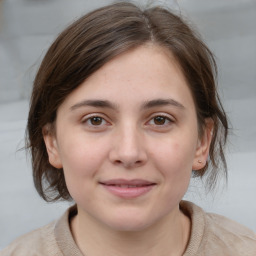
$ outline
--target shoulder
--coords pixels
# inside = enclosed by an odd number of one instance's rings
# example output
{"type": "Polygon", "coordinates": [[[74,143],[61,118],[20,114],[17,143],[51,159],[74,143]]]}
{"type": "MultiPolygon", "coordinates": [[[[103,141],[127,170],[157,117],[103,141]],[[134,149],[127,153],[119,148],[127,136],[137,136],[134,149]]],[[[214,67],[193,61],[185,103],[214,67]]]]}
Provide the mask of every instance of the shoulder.
{"type": "Polygon", "coordinates": [[[74,242],[70,228],[69,222],[69,218],[75,215],[77,211],[76,205],[74,205],[66,210],[66,211],[58,220],[51,223],[45,226],[22,236],[9,245],[7,248],[0,252],[0,256],[54,256],[63,256],[63,252],[67,255],[81,256],[82,255],[74,242]]]}
{"type": "Polygon", "coordinates": [[[228,248],[235,253],[237,253],[233,255],[256,255],[256,235],[253,231],[246,227],[238,223],[223,216],[217,214],[209,213],[205,213],[206,226],[205,230],[207,233],[209,238],[212,242],[212,246],[216,247],[216,246],[228,248]]]}
{"type": "Polygon", "coordinates": [[[256,256],[256,235],[253,231],[246,227],[238,223],[223,216],[216,214],[210,213],[206,213],[203,209],[192,203],[187,201],[182,201],[180,206],[184,213],[190,217],[192,225],[191,226],[191,235],[187,250],[184,255],[189,256],[193,255],[200,256],[213,256],[217,255],[234,256],[256,256]]]}
{"type": "Polygon", "coordinates": [[[58,252],[58,248],[54,234],[55,222],[53,222],[41,228],[35,230],[18,238],[18,239],[13,242],[6,248],[2,251],[0,252],[0,256],[19,256],[23,255],[30,256],[55,255],[57,256],[62,254],[58,252]]]}

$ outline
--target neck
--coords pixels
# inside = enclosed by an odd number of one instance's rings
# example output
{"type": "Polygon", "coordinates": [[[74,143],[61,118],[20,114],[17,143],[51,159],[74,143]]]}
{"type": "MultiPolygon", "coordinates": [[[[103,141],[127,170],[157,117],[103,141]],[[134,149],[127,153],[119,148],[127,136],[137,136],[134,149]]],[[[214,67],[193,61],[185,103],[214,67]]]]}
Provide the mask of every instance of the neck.
{"type": "Polygon", "coordinates": [[[79,213],[79,208],[78,210],[78,215],[73,218],[71,222],[71,227],[74,238],[79,248],[84,255],[89,256],[93,255],[98,256],[105,255],[108,251],[108,255],[123,256],[146,255],[151,256],[155,255],[162,256],[170,256],[183,255],[189,239],[190,231],[190,219],[182,213],[179,209],[175,212],[166,216],[153,225],[140,231],[117,231],[96,222],[89,216],[86,217],[79,213]]]}

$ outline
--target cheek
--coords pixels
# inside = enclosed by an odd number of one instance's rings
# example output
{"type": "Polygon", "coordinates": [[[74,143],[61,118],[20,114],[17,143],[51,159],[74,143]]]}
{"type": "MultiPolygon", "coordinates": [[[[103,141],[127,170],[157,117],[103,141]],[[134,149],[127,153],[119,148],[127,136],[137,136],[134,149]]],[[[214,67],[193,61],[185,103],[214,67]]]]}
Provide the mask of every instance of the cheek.
{"type": "Polygon", "coordinates": [[[172,139],[171,141],[167,141],[158,147],[155,146],[155,152],[152,158],[153,163],[155,168],[160,175],[159,181],[161,185],[161,198],[163,199],[158,198],[159,203],[166,212],[167,213],[177,206],[184,196],[187,191],[191,177],[192,169],[192,161],[191,152],[192,148],[177,141],[174,144],[172,139]]]}
{"type": "Polygon", "coordinates": [[[195,143],[188,139],[179,140],[177,139],[171,138],[168,140],[166,140],[157,147],[154,145],[153,149],[154,151],[152,158],[157,169],[161,172],[163,177],[170,182],[170,181],[174,184],[180,184],[189,182],[192,169],[193,161],[195,153],[195,143]]]}
{"type": "Polygon", "coordinates": [[[84,138],[80,136],[72,136],[72,138],[66,137],[60,146],[60,154],[67,186],[72,195],[72,191],[76,193],[82,188],[88,185],[88,181],[92,181],[95,177],[103,162],[105,158],[106,152],[105,148],[102,142],[100,145],[96,143],[91,143],[89,138],[84,138]]]}
{"type": "Polygon", "coordinates": [[[88,147],[78,147],[77,146],[62,156],[65,158],[63,165],[64,174],[67,188],[71,196],[75,202],[80,203],[84,201],[89,205],[91,201],[91,196],[92,192],[95,188],[97,180],[96,179],[97,170],[100,168],[99,155],[93,153],[92,149],[88,147]]]}

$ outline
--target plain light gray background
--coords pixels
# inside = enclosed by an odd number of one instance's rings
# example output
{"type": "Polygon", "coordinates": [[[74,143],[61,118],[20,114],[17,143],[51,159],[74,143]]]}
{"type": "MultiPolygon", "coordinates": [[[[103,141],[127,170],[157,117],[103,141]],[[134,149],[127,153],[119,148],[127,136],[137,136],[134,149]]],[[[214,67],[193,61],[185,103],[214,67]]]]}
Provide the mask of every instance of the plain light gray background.
{"type": "MultiPolygon", "coordinates": [[[[56,35],[68,24],[82,14],[95,8],[113,2],[105,0],[86,1],[82,0],[53,0],[49,1],[41,0],[0,0],[0,248],[4,247],[18,236],[58,218],[69,205],[66,203],[48,204],[41,200],[33,187],[30,164],[23,151],[17,152],[20,147],[24,146],[23,140],[28,108],[28,100],[34,75],[42,57],[56,35]]],[[[227,188],[220,186],[219,192],[206,196],[200,182],[193,182],[185,198],[198,204],[208,211],[220,213],[241,223],[256,231],[256,169],[255,165],[256,153],[256,34],[255,26],[256,22],[256,0],[184,0],[164,2],[186,17],[197,27],[210,47],[216,55],[220,74],[219,82],[221,98],[232,123],[234,135],[230,136],[230,143],[227,153],[229,172],[229,182],[227,188]]]]}

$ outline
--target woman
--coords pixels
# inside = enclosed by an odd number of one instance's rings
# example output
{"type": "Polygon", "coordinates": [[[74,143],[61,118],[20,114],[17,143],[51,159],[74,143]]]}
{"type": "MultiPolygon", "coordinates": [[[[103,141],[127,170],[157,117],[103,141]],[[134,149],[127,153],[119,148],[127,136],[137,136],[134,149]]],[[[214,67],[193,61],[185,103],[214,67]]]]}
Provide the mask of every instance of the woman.
{"type": "Polygon", "coordinates": [[[28,147],[31,151],[34,180],[38,192],[45,201],[73,200],[75,205],[68,210],[61,219],[20,238],[3,251],[1,255],[121,255],[156,255],[160,256],[179,255],[256,255],[256,236],[251,230],[221,216],[206,213],[199,207],[182,199],[187,190],[191,176],[198,177],[207,177],[208,188],[213,189],[219,174],[226,175],[226,164],[223,150],[228,132],[228,123],[216,90],[215,78],[216,74],[216,66],[213,56],[207,47],[200,39],[180,18],[163,8],[155,8],[143,10],[130,3],[119,3],[104,7],[85,15],[62,32],[49,49],[37,74],[34,84],[27,127],[28,135],[28,147]]]}

